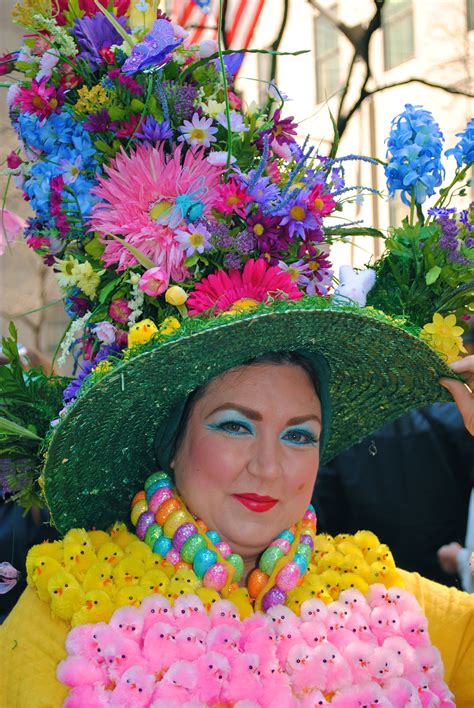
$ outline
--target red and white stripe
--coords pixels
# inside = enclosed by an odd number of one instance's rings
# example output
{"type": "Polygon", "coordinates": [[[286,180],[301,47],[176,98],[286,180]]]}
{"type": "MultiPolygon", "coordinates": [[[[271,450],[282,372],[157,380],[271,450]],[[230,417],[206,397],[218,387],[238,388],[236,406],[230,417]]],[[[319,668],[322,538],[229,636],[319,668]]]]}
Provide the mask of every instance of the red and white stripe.
{"type": "MultiPolygon", "coordinates": [[[[188,30],[190,34],[186,42],[192,44],[208,39],[216,39],[219,7],[219,0],[211,0],[209,13],[205,14],[192,0],[174,0],[172,11],[173,20],[188,30]]],[[[234,49],[249,48],[254,32],[264,5],[264,0],[230,0],[227,13],[226,32],[229,46],[234,49]]]]}

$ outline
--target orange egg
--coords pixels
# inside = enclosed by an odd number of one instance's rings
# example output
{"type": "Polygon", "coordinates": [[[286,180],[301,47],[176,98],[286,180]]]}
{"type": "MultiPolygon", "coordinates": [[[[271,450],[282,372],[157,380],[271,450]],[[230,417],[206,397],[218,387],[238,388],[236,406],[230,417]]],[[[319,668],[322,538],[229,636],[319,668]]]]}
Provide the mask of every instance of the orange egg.
{"type": "Polygon", "coordinates": [[[165,501],[163,503],[159,508],[155,516],[156,521],[162,526],[168,517],[172,512],[177,510],[181,508],[181,503],[176,499],[172,498],[165,501]]]}
{"type": "Polygon", "coordinates": [[[174,567],[175,570],[182,568],[192,569],[193,568],[192,564],[187,563],[184,561],[179,561],[174,567]]]}
{"type": "Polygon", "coordinates": [[[146,499],[146,495],[144,490],[137,492],[134,496],[131,503],[131,504],[132,509],[136,502],[142,499],[146,499]]]}
{"type": "Polygon", "coordinates": [[[269,576],[258,568],[255,568],[250,574],[248,579],[247,586],[248,591],[250,596],[254,599],[258,596],[265,586],[269,580],[269,576]]]}
{"type": "Polygon", "coordinates": [[[134,527],[137,523],[138,519],[142,513],[148,510],[148,505],[146,499],[139,499],[133,506],[131,511],[131,515],[130,517],[134,527]]]}
{"type": "Polygon", "coordinates": [[[201,519],[197,519],[194,523],[198,528],[200,532],[204,534],[208,531],[208,527],[206,525],[201,519]]]}

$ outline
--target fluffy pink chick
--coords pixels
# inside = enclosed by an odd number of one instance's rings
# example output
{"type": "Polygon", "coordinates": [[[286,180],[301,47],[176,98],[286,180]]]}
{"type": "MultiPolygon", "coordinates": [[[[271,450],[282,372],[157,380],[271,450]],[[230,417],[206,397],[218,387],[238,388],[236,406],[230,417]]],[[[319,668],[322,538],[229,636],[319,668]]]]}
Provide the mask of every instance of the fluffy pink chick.
{"type": "Polygon", "coordinates": [[[351,610],[343,603],[338,601],[334,601],[327,606],[328,614],[326,620],[326,627],[336,623],[340,626],[344,627],[349,619],[351,614],[351,610]]]}
{"type": "Polygon", "coordinates": [[[64,684],[72,687],[84,685],[92,685],[96,683],[107,683],[107,675],[104,669],[82,656],[70,656],[59,663],[56,671],[56,675],[59,681],[64,684]]]}
{"type": "Polygon", "coordinates": [[[385,647],[378,647],[374,649],[370,659],[370,667],[373,679],[379,682],[385,681],[390,678],[401,677],[403,674],[404,669],[403,664],[399,659],[397,654],[393,651],[385,647]]]}
{"type": "Polygon", "coordinates": [[[325,668],[315,655],[315,650],[304,644],[299,644],[292,647],[289,652],[286,667],[290,675],[291,684],[293,691],[297,696],[301,696],[306,693],[315,689],[323,689],[326,683],[326,675],[325,668]]]}
{"type": "Polygon", "coordinates": [[[370,615],[370,608],[364,595],[358,590],[354,588],[348,588],[340,593],[338,600],[339,602],[344,604],[353,612],[357,612],[364,616],[367,620],[370,615]]]}
{"type": "Polygon", "coordinates": [[[396,586],[394,586],[388,589],[388,596],[392,605],[396,607],[399,613],[409,610],[415,612],[420,612],[421,610],[420,606],[415,597],[410,593],[403,589],[396,586]]]}
{"type": "Polygon", "coordinates": [[[327,641],[331,643],[335,646],[340,650],[346,646],[354,640],[354,636],[352,632],[345,628],[337,624],[330,626],[327,632],[327,641]]]}
{"type": "Polygon", "coordinates": [[[107,708],[109,705],[109,692],[99,686],[94,686],[84,685],[73,688],[68,695],[63,704],[63,708],[107,708]]]}
{"type": "Polygon", "coordinates": [[[231,658],[239,649],[240,632],[236,627],[225,624],[223,625],[219,625],[210,630],[207,636],[207,650],[221,653],[228,658],[231,658]]]}
{"type": "Polygon", "coordinates": [[[182,659],[188,661],[193,661],[206,652],[206,632],[201,629],[193,627],[185,627],[175,633],[178,655],[182,659]]]}
{"type": "Polygon", "coordinates": [[[65,641],[65,645],[67,652],[71,655],[79,655],[91,658],[95,657],[98,645],[96,636],[95,635],[98,628],[102,628],[107,626],[104,622],[93,625],[94,624],[79,625],[71,629],[68,634],[65,641]]]}
{"type": "Polygon", "coordinates": [[[256,701],[259,699],[261,686],[259,666],[259,655],[252,653],[245,652],[235,654],[230,661],[230,679],[225,683],[222,694],[222,701],[234,704],[240,701],[249,700],[256,701]]]}
{"type": "Polygon", "coordinates": [[[455,698],[453,694],[443,680],[439,677],[436,677],[430,681],[430,690],[438,697],[440,701],[439,708],[450,708],[451,706],[455,706],[454,698],[455,698]]]}
{"type": "Polygon", "coordinates": [[[143,640],[149,628],[158,622],[165,622],[174,625],[174,619],[172,609],[169,601],[165,596],[158,594],[152,594],[152,595],[145,597],[142,602],[140,608],[143,614],[144,622],[142,633],[143,640]]]}
{"type": "Polygon", "coordinates": [[[283,605],[275,605],[277,606],[270,607],[267,612],[267,616],[272,623],[278,636],[280,627],[288,627],[292,625],[297,626],[299,623],[299,619],[293,611],[283,605]]]}
{"type": "Polygon", "coordinates": [[[240,628],[241,623],[239,613],[235,605],[231,602],[227,600],[219,600],[213,604],[210,611],[210,618],[212,627],[213,627],[225,624],[240,628]]]}
{"type": "Polygon", "coordinates": [[[187,703],[193,696],[198,680],[198,672],[197,665],[191,662],[185,661],[176,661],[166,672],[156,688],[153,696],[154,702],[168,701],[162,705],[167,707],[174,705],[174,701],[179,701],[180,706],[187,703]]]}
{"type": "Polygon", "coordinates": [[[354,611],[345,626],[345,629],[351,631],[353,635],[353,638],[370,644],[374,646],[378,645],[377,639],[370,628],[369,618],[367,618],[362,614],[357,611],[354,611]]]}
{"type": "Polygon", "coordinates": [[[398,613],[395,608],[389,605],[376,607],[372,610],[370,618],[370,628],[373,633],[380,644],[388,637],[399,634],[401,633],[400,626],[400,619],[398,613]]]}
{"type": "Polygon", "coordinates": [[[426,619],[420,612],[404,611],[400,617],[400,630],[402,635],[411,646],[416,647],[427,646],[429,643],[428,624],[426,619]]]}
{"type": "Polygon", "coordinates": [[[393,604],[389,596],[386,586],[380,583],[374,583],[369,586],[369,590],[367,596],[367,602],[371,608],[383,606],[393,604]]]}
{"type": "Polygon", "coordinates": [[[372,654],[374,650],[373,646],[362,641],[356,639],[341,650],[344,656],[348,661],[354,682],[359,683],[370,680],[371,671],[369,663],[372,654]]]}
{"type": "Polygon", "coordinates": [[[114,708],[144,708],[149,705],[156,685],[156,681],[154,676],[142,666],[136,666],[131,667],[124,672],[111,693],[110,702],[110,706],[114,708]]]}
{"type": "Polygon", "coordinates": [[[319,671],[326,681],[317,688],[324,691],[335,691],[350,685],[352,681],[352,677],[349,665],[347,661],[333,644],[327,643],[319,646],[313,649],[313,659],[315,671],[319,671]]]}
{"type": "Polygon", "coordinates": [[[285,666],[288,659],[289,652],[292,646],[305,643],[303,636],[297,625],[290,619],[289,621],[275,626],[277,633],[277,648],[276,650],[277,656],[282,666],[285,666]]]}
{"type": "Polygon", "coordinates": [[[328,609],[324,602],[317,598],[313,598],[304,601],[301,605],[300,612],[300,617],[302,622],[309,622],[315,620],[325,621],[328,613],[328,609]]]}
{"type": "Polygon", "coordinates": [[[181,629],[187,627],[194,627],[201,630],[208,631],[211,627],[211,620],[207,614],[201,599],[196,595],[192,594],[188,594],[183,596],[178,597],[175,602],[172,610],[176,626],[181,629]]]}
{"type": "Polygon", "coordinates": [[[104,666],[108,676],[111,681],[117,681],[127,669],[136,664],[140,664],[143,662],[140,649],[135,641],[122,637],[118,637],[105,646],[102,654],[104,659],[104,666]]]}
{"type": "Polygon", "coordinates": [[[404,669],[403,675],[408,675],[409,673],[413,673],[418,670],[419,665],[416,652],[402,636],[395,636],[393,637],[389,637],[385,639],[382,646],[395,652],[399,660],[403,663],[404,669]]]}
{"type": "Polygon", "coordinates": [[[268,627],[271,625],[271,621],[269,617],[265,614],[258,611],[245,618],[242,623],[242,627],[241,631],[243,636],[247,635],[256,629],[259,629],[263,627],[268,627]]]}
{"type": "Polygon", "coordinates": [[[313,647],[326,641],[328,632],[323,621],[318,619],[314,619],[311,621],[304,621],[300,626],[300,631],[308,646],[313,647]]]}
{"type": "Polygon", "coordinates": [[[427,676],[431,680],[435,676],[442,677],[444,672],[443,664],[439,650],[433,646],[427,646],[425,647],[419,647],[416,652],[416,656],[418,661],[418,665],[419,671],[427,676]]]}
{"type": "Polygon", "coordinates": [[[384,694],[394,708],[420,708],[421,705],[416,688],[406,679],[399,677],[389,679],[383,684],[384,694]]]}
{"type": "Polygon", "coordinates": [[[261,680],[260,704],[266,708],[295,708],[300,705],[292,693],[289,674],[279,666],[274,668],[267,674],[262,673],[261,680]]]}
{"type": "Polygon", "coordinates": [[[373,682],[368,682],[361,686],[357,686],[344,689],[333,698],[331,705],[341,708],[391,708],[391,704],[385,696],[382,688],[377,684],[373,682]]]}
{"type": "Polygon", "coordinates": [[[278,666],[278,661],[276,653],[277,644],[275,635],[272,627],[266,626],[252,631],[248,636],[240,638],[239,645],[240,650],[245,652],[257,654],[260,659],[260,670],[262,674],[266,674],[278,666]]]}
{"type": "Polygon", "coordinates": [[[146,634],[143,645],[143,654],[155,674],[162,674],[179,658],[175,635],[175,628],[171,625],[163,622],[159,622],[151,627],[146,634]]]}
{"type": "Polygon", "coordinates": [[[141,609],[133,606],[125,606],[117,609],[113,614],[109,622],[110,626],[114,627],[121,635],[138,643],[142,642],[141,641],[144,622],[144,614],[141,609]]]}
{"type": "Polygon", "coordinates": [[[200,657],[194,665],[197,667],[198,681],[194,691],[197,698],[205,704],[210,704],[219,703],[221,698],[223,688],[226,681],[230,674],[230,667],[229,663],[225,657],[215,652],[210,651],[200,657]]]}

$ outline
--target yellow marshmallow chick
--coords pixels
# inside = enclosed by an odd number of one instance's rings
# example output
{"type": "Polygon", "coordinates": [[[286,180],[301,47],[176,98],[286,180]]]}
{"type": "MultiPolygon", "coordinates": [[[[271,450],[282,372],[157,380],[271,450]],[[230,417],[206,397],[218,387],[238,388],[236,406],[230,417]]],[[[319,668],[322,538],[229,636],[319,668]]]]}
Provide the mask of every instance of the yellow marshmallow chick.
{"type": "Polygon", "coordinates": [[[226,599],[234,603],[233,604],[237,607],[241,621],[253,614],[253,609],[252,605],[250,601],[250,597],[247,589],[243,587],[239,587],[231,592],[226,599]]]}
{"type": "Polygon", "coordinates": [[[74,613],[71,620],[72,627],[82,624],[87,624],[101,622],[108,622],[115,608],[110,596],[106,592],[99,590],[90,590],[84,597],[83,603],[79,610],[74,613]]]}
{"type": "Polygon", "coordinates": [[[139,585],[147,591],[147,594],[159,593],[164,594],[169,584],[169,577],[162,571],[157,569],[145,572],[140,581],[139,585]]]}
{"type": "Polygon", "coordinates": [[[111,529],[110,533],[113,542],[119,546],[123,550],[125,550],[126,546],[133,542],[137,540],[136,536],[129,532],[125,524],[121,522],[116,522],[111,529]]]}
{"type": "Polygon", "coordinates": [[[63,558],[63,541],[55,541],[53,542],[46,542],[33,546],[28,552],[26,560],[26,568],[28,580],[29,581],[32,572],[36,564],[36,559],[39,557],[49,557],[55,560],[59,563],[61,563],[63,558]]]}
{"type": "Polygon", "coordinates": [[[341,567],[342,574],[349,573],[361,576],[367,583],[370,577],[370,569],[368,564],[362,555],[354,554],[350,554],[345,556],[342,562],[341,567]]]}
{"type": "Polygon", "coordinates": [[[97,554],[97,550],[106,543],[110,542],[111,538],[107,533],[101,530],[92,530],[87,533],[97,554]]]}
{"type": "Polygon", "coordinates": [[[46,601],[50,600],[48,589],[48,583],[51,577],[60,571],[62,567],[56,559],[46,556],[38,556],[33,559],[33,565],[30,561],[30,573],[28,577],[28,583],[35,586],[41,600],[46,601]]]}
{"type": "Polygon", "coordinates": [[[301,586],[295,588],[288,593],[286,602],[286,606],[299,616],[300,614],[301,605],[307,600],[314,596],[312,596],[308,587],[301,586]]]}
{"type": "Polygon", "coordinates": [[[308,589],[311,596],[321,600],[326,603],[332,602],[332,597],[328,592],[326,586],[319,576],[315,574],[310,574],[312,575],[308,575],[303,584],[304,587],[308,589]]]}
{"type": "Polygon", "coordinates": [[[128,334],[128,348],[132,347],[138,344],[145,344],[151,340],[158,331],[158,329],[151,319],[144,319],[132,326],[128,334]]]}
{"type": "Polygon", "coordinates": [[[48,583],[48,590],[51,601],[51,609],[54,615],[64,620],[70,620],[72,616],[82,605],[84,597],[83,591],[74,576],[66,571],[62,569],[51,577],[48,583]]]}
{"type": "Polygon", "coordinates": [[[334,551],[334,544],[327,535],[316,536],[314,542],[314,546],[313,557],[315,562],[319,561],[325,554],[330,553],[334,551]]]}
{"type": "Polygon", "coordinates": [[[362,594],[366,595],[369,587],[366,581],[362,577],[350,572],[340,574],[340,591],[351,588],[352,589],[358,589],[362,594]]]}
{"type": "Polygon", "coordinates": [[[115,583],[118,589],[125,587],[127,588],[139,584],[141,578],[144,574],[145,568],[143,561],[132,557],[125,556],[115,565],[113,570],[115,583]]]}
{"type": "Polygon", "coordinates": [[[327,591],[330,595],[333,600],[336,600],[339,595],[340,590],[340,586],[341,574],[336,572],[332,570],[326,570],[320,576],[325,586],[327,591]]]}
{"type": "Polygon", "coordinates": [[[94,551],[92,542],[88,534],[85,529],[80,528],[76,528],[68,531],[65,535],[63,541],[65,546],[70,543],[79,545],[94,551]]]}
{"type": "Polygon", "coordinates": [[[326,570],[334,570],[338,573],[341,569],[344,558],[343,554],[336,551],[333,551],[329,553],[325,553],[323,557],[318,561],[317,568],[318,572],[322,573],[326,570]]]}
{"type": "Polygon", "coordinates": [[[341,553],[345,556],[350,555],[358,555],[363,558],[363,553],[361,549],[354,543],[349,540],[345,540],[337,545],[336,550],[341,553]]]}
{"type": "Polygon", "coordinates": [[[395,567],[390,568],[389,565],[383,563],[378,560],[370,565],[370,570],[369,583],[382,583],[388,588],[398,580],[398,574],[395,567]]]}
{"type": "Polygon", "coordinates": [[[100,590],[107,593],[109,596],[114,597],[116,589],[114,582],[113,569],[111,565],[104,561],[100,561],[93,564],[88,570],[85,576],[83,584],[83,589],[86,593],[92,590],[100,590]]]}
{"type": "Polygon", "coordinates": [[[124,552],[116,543],[112,542],[108,542],[99,548],[97,552],[97,559],[100,561],[105,562],[111,566],[115,566],[124,556],[124,552]]]}
{"type": "Polygon", "coordinates": [[[116,608],[129,605],[132,605],[136,607],[140,607],[142,601],[146,596],[152,593],[147,593],[146,589],[140,586],[136,585],[129,587],[124,587],[119,590],[115,598],[115,604],[116,608]]]}
{"type": "Polygon", "coordinates": [[[95,552],[89,547],[72,543],[68,543],[64,545],[64,568],[75,576],[79,581],[83,581],[87,571],[93,564],[97,562],[97,558],[95,552]]]}
{"type": "Polygon", "coordinates": [[[375,534],[371,532],[366,530],[362,530],[357,532],[353,537],[353,541],[359,546],[365,555],[370,549],[375,548],[381,544],[378,538],[375,534]]]}
{"type": "Polygon", "coordinates": [[[369,550],[366,555],[366,560],[369,565],[375,562],[380,562],[384,563],[388,565],[395,566],[395,562],[392,554],[389,548],[386,544],[381,544],[376,547],[369,550]]]}
{"type": "Polygon", "coordinates": [[[151,570],[159,570],[165,573],[169,580],[175,574],[174,566],[170,563],[164,558],[160,555],[152,552],[150,556],[145,563],[145,569],[147,572],[151,570]]]}
{"type": "Polygon", "coordinates": [[[133,557],[143,561],[145,565],[147,561],[152,554],[150,547],[144,542],[139,540],[136,540],[125,547],[125,554],[133,557]]]}
{"type": "Polygon", "coordinates": [[[200,587],[195,591],[197,596],[201,599],[206,610],[209,614],[211,608],[214,603],[221,599],[218,593],[213,589],[204,587],[200,587]]]}

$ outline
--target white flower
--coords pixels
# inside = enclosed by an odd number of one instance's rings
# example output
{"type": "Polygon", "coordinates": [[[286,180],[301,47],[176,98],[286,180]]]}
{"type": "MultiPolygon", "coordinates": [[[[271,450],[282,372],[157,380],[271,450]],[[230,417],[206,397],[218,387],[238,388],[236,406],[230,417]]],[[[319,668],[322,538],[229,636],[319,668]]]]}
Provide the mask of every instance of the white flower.
{"type": "MultiPolygon", "coordinates": [[[[211,151],[206,158],[208,162],[213,165],[222,166],[227,164],[228,156],[228,152],[224,151],[211,151]]],[[[236,163],[236,157],[232,155],[231,157],[230,164],[236,163]]]]}
{"type": "Polygon", "coordinates": [[[217,128],[211,127],[213,122],[211,118],[200,118],[197,112],[195,112],[192,117],[191,121],[185,120],[179,130],[184,134],[178,138],[178,142],[185,140],[192,147],[210,147],[211,142],[217,141],[214,135],[217,131],[217,128]]]}
{"type": "Polygon", "coordinates": [[[56,49],[52,48],[45,52],[42,56],[40,62],[40,70],[36,76],[37,83],[43,79],[50,79],[52,74],[52,69],[55,67],[59,60],[59,54],[56,49]]]}
{"type": "MultiPolygon", "coordinates": [[[[232,132],[237,133],[247,132],[249,129],[245,124],[244,120],[241,114],[236,111],[232,110],[230,112],[230,126],[232,132]]],[[[224,112],[220,112],[216,117],[216,121],[226,129],[227,129],[227,118],[224,112]]]]}
{"type": "Polygon", "coordinates": [[[181,248],[186,251],[186,256],[190,256],[197,252],[200,254],[206,249],[210,247],[210,234],[204,226],[199,224],[198,225],[190,224],[188,226],[188,231],[180,230],[176,230],[175,234],[175,238],[179,243],[181,248]]]}
{"type": "Polygon", "coordinates": [[[202,103],[201,107],[203,112],[214,119],[217,115],[225,110],[225,102],[218,102],[214,99],[210,99],[206,103],[202,103]]]}

